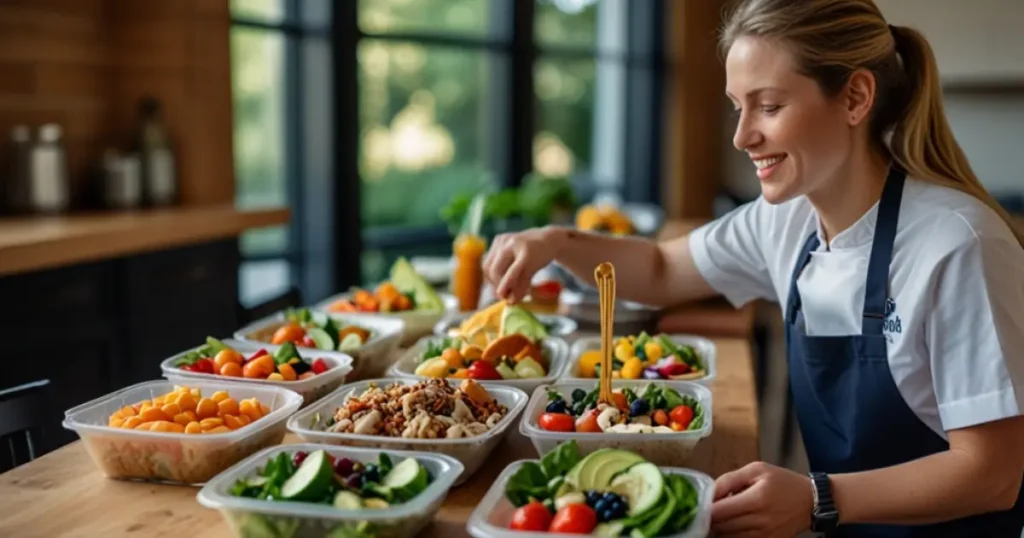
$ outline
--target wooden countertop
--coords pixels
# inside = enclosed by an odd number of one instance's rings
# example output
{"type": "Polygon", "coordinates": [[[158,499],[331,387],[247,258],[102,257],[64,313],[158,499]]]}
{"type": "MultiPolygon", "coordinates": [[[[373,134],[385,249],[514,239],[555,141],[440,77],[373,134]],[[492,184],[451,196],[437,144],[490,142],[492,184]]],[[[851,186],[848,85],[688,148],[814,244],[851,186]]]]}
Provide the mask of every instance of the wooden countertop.
{"type": "MultiPolygon", "coordinates": [[[[199,538],[220,538],[231,536],[230,530],[218,512],[204,508],[195,500],[197,488],[128,482],[106,479],[90,458],[81,442],[76,442],[0,476],[0,536],[38,537],[123,536],[193,536],[199,538]]],[[[688,466],[718,476],[759,458],[757,409],[750,344],[743,339],[716,339],[718,376],[713,385],[713,433],[699,443],[688,466]]],[[[467,536],[466,521],[478,502],[503,468],[511,461],[537,457],[532,444],[518,433],[518,424],[513,424],[505,440],[488,459],[488,463],[463,485],[452,490],[432,523],[419,536],[451,538],[467,536]]],[[[285,443],[296,442],[296,437],[287,435],[285,443]]]]}
{"type": "Polygon", "coordinates": [[[50,268],[236,236],[245,230],[287,223],[290,217],[289,209],[241,210],[231,205],[214,205],[125,212],[110,212],[50,217],[0,218],[0,276],[50,268]]]}

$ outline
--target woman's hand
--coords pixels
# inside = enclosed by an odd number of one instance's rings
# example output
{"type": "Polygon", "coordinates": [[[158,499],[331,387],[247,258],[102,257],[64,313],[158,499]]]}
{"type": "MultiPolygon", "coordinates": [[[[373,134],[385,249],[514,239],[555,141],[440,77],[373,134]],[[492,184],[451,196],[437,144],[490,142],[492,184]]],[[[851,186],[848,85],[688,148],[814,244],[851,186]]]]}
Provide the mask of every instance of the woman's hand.
{"type": "Polygon", "coordinates": [[[559,229],[552,227],[542,227],[514,233],[502,234],[496,237],[488,253],[483,266],[484,275],[495,288],[495,293],[498,298],[514,303],[527,295],[533,276],[555,259],[563,242],[559,229]]]}
{"type": "Polygon", "coordinates": [[[809,528],[813,510],[813,491],[809,478],[791,471],[762,462],[755,462],[735,471],[724,474],[716,481],[715,498],[712,508],[712,528],[716,536],[722,538],[790,538],[809,528]]]}

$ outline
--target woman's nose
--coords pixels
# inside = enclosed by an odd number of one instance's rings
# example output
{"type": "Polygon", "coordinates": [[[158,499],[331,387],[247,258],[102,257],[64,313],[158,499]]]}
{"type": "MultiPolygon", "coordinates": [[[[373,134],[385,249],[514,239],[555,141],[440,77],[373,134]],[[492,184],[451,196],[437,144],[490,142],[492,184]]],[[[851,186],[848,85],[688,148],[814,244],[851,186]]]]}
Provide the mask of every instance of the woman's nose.
{"type": "Polygon", "coordinates": [[[744,114],[739,117],[733,138],[733,143],[735,148],[742,151],[758,145],[761,141],[761,137],[759,133],[751,124],[747,116],[744,114]]]}

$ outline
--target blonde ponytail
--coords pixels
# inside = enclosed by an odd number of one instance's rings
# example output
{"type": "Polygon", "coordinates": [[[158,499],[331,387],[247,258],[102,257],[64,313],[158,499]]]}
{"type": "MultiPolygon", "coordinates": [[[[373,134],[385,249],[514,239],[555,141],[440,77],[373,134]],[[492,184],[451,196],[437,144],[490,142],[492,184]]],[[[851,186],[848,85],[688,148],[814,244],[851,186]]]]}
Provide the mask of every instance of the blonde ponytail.
{"type": "Polygon", "coordinates": [[[1024,236],[1009,214],[982,185],[973,171],[965,154],[955,139],[946,117],[942,100],[942,91],[937,63],[933,51],[926,38],[918,31],[908,27],[890,26],[906,76],[907,97],[905,107],[895,122],[888,145],[893,158],[912,177],[937,183],[966,193],[980,200],[1002,217],[1008,224],[1020,243],[1024,246],[1024,236]]]}
{"type": "Polygon", "coordinates": [[[896,163],[903,167],[911,177],[940,184],[961,191],[982,201],[1005,220],[1020,244],[1024,246],[1024,232],[1015,225],[1012,218],[981,185],[953,134],[945,115],[938,67],[932,50],[924,36],[911,28],[888,25],[873,0],[742,0],[730,14],[721,33],[720,47],[723,54],[741,36],[754,36],[778,39],[786,43],[795,55],[803,73],[814,79],[827,94],[836,95],[844,88],[851,74],[858,69],[868,69],[875,75],[877,91],[871,122],[872,135],[879,146],[888,149],[896,163]]]}

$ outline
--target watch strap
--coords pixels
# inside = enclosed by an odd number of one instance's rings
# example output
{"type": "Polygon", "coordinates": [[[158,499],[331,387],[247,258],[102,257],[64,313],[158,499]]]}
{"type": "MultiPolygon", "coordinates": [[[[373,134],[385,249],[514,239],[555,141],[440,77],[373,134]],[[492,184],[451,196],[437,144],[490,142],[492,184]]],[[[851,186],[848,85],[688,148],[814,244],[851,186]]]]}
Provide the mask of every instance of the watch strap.
{"type": "Polygon", "coordinates": [[[838,525],[838,512],[832,495],[830,479],[826,473],[813,472],[809,473],[814,495],[814,505],[812,513],[811,528],[812,532],[821,532],[828,533],[835,530],[838,525]]]}

